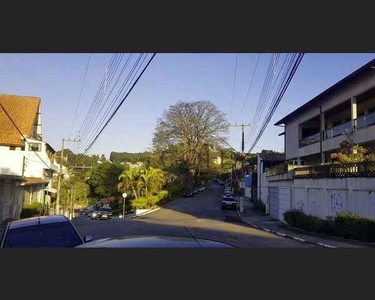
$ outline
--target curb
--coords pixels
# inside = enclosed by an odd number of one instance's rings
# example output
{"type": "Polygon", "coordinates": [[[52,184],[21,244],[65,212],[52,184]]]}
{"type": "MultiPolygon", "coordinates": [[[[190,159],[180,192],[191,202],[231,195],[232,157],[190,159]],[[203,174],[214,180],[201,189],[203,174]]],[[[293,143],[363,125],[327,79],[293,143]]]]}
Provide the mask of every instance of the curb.
{"type": "Polygon", "coordinates": [[[338,247],[331,245],[323,243],[317,242],[313,242],[294,236],[293,236],[279,232],[274,231],[267,228],[263,228],[256,225],[252,223],[244,221],[241,217],[240,213],[237,209],[237,214],[241,221],[246,224],[251,226],[254,228],[270,233],[286,238],[292,239],[297,241],[314,245],[325,248],[338,248],[338,247]]]}
{"type": "Polygon", "coordinates": [[[177,200],[178,199],[174,200],[163,205],[164,206],[158,207],[156,208],[141,214],[133,216],[127,219],[132,219],[146,215],[152,213],[161,209],[171,204],[177,200]]]}

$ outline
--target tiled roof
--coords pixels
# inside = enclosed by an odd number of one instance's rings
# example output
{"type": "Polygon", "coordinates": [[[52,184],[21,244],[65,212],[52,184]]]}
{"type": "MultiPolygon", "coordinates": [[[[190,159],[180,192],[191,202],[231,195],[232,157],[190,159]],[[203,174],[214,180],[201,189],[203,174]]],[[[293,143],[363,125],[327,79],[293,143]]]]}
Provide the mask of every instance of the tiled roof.
{"type": "MultiPolygon", "coordinates": [[[[0,102],[4,107],[22,133],[30,137],[32,136],[33,129],[36,119],[40,103],[40,98],[29,96],[23,96],[0,94],[0,102]]],[[[21,139],[20,134],[4,112],[0,106],[0,145],[5,145],[23,147],[24,143],[21,139]]]]}

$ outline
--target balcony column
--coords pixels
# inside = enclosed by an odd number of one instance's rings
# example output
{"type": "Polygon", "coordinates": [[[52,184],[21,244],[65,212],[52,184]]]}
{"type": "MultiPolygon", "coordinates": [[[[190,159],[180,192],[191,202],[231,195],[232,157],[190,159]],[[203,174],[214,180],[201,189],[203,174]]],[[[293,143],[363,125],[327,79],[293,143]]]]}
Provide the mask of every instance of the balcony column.
{"type": "Polygon", "coordinates": [[[322,112],[320,106],[320,147],[321,163],[324,163],[325,161],[325,153],[323,151],[323,136],[325,128],[325,113],[322,112]]]}
{"type": "Polygon", "coordinates": [[[356,122],[357,116],[357,104],[356,97],[351,97],[351,114],[352,126],[352,130],[355,130],[357,126],[356,122]]]}

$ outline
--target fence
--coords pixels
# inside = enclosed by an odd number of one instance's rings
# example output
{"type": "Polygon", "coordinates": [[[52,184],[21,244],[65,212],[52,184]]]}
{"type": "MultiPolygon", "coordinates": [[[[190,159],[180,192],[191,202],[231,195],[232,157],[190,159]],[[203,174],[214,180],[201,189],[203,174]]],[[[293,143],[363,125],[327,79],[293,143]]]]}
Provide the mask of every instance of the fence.
{"type": "Polygon", "coordinates": [[[347,163],[343,164],[331,164],[315,166],[303,167],[295,169],[295,178],[299,179],[312,178],[333,178],[356,177],[375,177],[375,160],[370,162],[347,163]]]}

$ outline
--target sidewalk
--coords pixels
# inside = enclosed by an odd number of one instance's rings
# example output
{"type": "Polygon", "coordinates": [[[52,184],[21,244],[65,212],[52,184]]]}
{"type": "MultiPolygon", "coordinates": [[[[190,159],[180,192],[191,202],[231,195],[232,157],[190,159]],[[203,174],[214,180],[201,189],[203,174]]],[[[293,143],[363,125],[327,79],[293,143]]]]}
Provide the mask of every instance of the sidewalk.
{"type": "Polygon", "coordinates": [[[252,203],[249,201],[245,201],[244,210],[241,214],[238,210],[237,212],[241,220],[245,223],[255,228],[269,232],[286,238],[290,238],[302,242],[308,243],[327,248],[364,248],[375,247],[375,244],[352,240],[345,239],[337,237],[333,237],[321,234],[311,233],[304,230],[293,227],[280,221],[273,219],[270,215],[265,215],[255,210],[252,203]]]}

